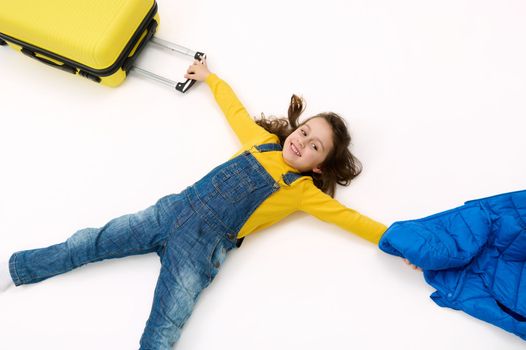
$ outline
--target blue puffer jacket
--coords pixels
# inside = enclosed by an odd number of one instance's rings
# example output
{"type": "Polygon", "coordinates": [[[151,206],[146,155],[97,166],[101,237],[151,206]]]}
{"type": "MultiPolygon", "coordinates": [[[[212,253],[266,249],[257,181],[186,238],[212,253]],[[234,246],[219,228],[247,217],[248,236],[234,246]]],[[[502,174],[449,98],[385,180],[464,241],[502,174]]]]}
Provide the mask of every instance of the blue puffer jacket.
{"type": "Polygon", "coordinates": [[[430,296],[438,305],[464,311],[473,316],[493,324],[526,339],[526,190],[466,202],[463,206],[417,220],[396,222],[388,229],[379,242],[380,249],[390,254],[407,258],[412,263],[422,268],[426,281],[437,290],[430,296]]]}

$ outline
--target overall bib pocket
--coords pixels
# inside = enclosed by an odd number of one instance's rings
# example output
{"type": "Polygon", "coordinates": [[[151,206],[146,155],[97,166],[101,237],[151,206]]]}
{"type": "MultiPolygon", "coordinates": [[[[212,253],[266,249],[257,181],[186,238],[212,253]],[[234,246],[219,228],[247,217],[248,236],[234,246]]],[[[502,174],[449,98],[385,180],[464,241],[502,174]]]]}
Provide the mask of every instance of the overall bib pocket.
{"type": "Polygon", "coordinates": [[[258,188],[254,182],[241,166],[236,163],[233,163],[224,168],[213,177],[212,182],[217,192],[226,200],[232,203],[238,202],[247,197],[252,192],[258,188]]]}

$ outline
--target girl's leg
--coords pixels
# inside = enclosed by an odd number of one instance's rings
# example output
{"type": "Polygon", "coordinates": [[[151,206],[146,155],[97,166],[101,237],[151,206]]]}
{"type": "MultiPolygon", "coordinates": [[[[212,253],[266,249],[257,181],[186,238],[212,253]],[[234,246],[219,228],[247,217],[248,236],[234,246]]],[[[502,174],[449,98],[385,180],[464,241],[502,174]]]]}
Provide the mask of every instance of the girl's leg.
{"type": "Polygon", "coordinates": [[[117,258],[131,255],[142,254],[158,250],[166,238],[166,232],[170,225],[167,217],[157,204],[136,214],[126,215],[112,220],[101,228],[89,228],[78,231],[64,242],[44,248],[22,251],[13,254],[9,261],[9,270],[15,285],[34,283],[71,270],[87,263],[113,258],[117,258]]]}
{"type": "Polygon", "coordinates": [[[201,228],[196,230],[183,230],[175,232],[175,236],[168,240],[165,250],[161,256],[162,265],[155,291],[152,309],[140,342],[140,350],[171,350],[181,334],[182,329],[186,321],[191,314],[201,292],[211,281],[215,276],[219,267],[226,256],[226,251],[221,242],[217,243],[205,235],[206,229],[201,228]]]}
{"type": "Polygon", "coordinates": [[[152,309],[140,342],[140,350],[171,350],[181,335],[181,331],[186,321],[191,314],[201,292],[214,278],[226,257],[228,248],[225,240],[219,239],[215,244],[213,240],[203,244],[195,240],[199,237],[204,237],[202,233],[191,239],[188,231],[177,232],[177,239],[169,240],[165,251],[162,256],[162,267],[155,291],[152,309]]]}
{"type": "Polygon", "coordinates": [[[155,291],[154,299],[151,312],[144,331],[140,341],[140,350],[172,350],[173,346],[180,336],[182,327],[193,310],[199,292],[202,288],[189,289],[188,285],[199,284],[200,277],[190,270],[182,269],[176,272],[169,269],[165,266],[162,266],[160,274],[155,291]]]}

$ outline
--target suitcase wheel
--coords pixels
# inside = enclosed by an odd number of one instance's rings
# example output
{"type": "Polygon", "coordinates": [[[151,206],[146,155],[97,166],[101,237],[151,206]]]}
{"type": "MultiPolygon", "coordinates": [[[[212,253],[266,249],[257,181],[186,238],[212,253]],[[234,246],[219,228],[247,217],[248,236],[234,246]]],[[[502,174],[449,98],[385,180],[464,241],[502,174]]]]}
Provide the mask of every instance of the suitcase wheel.
{"type": "Polygon", "coordinates": [[[97,83],[99,83],[101,82],[101,78],[99,77],[84,71],[81,70],[77,73],[80,75],[84,77],[97,83]]]}

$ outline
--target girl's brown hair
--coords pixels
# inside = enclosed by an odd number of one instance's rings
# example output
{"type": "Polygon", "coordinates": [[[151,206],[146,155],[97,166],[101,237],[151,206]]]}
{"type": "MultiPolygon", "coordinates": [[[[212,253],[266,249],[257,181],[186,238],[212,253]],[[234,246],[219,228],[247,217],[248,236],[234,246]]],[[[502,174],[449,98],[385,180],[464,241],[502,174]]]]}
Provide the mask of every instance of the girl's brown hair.
{"type": "Polygon", "coordinates": [[[305,108],[304,100],[296,95],[292,95],[288,110],[288,118],[278,118],[272,117],[268,118],[263,115],[255,122],[269,132],[278,136],[281,145],[283,146],[285,139],[295,130],[309,120],[315,118],[323,118],[328,122],[332,129],[333,143],[334,147],[320,166],[322,173],[307,172],[302,174],[312,177],[314,184],[324,192],[333,197],[335,192],[336,184],[346,186],[350,184],[351,180],[360,174],[362,170],[361,162],[349,151],[351,139],[344,119],[332,112],[321,113],[309,118],[299,125],[298,120],[305,108]]]}

